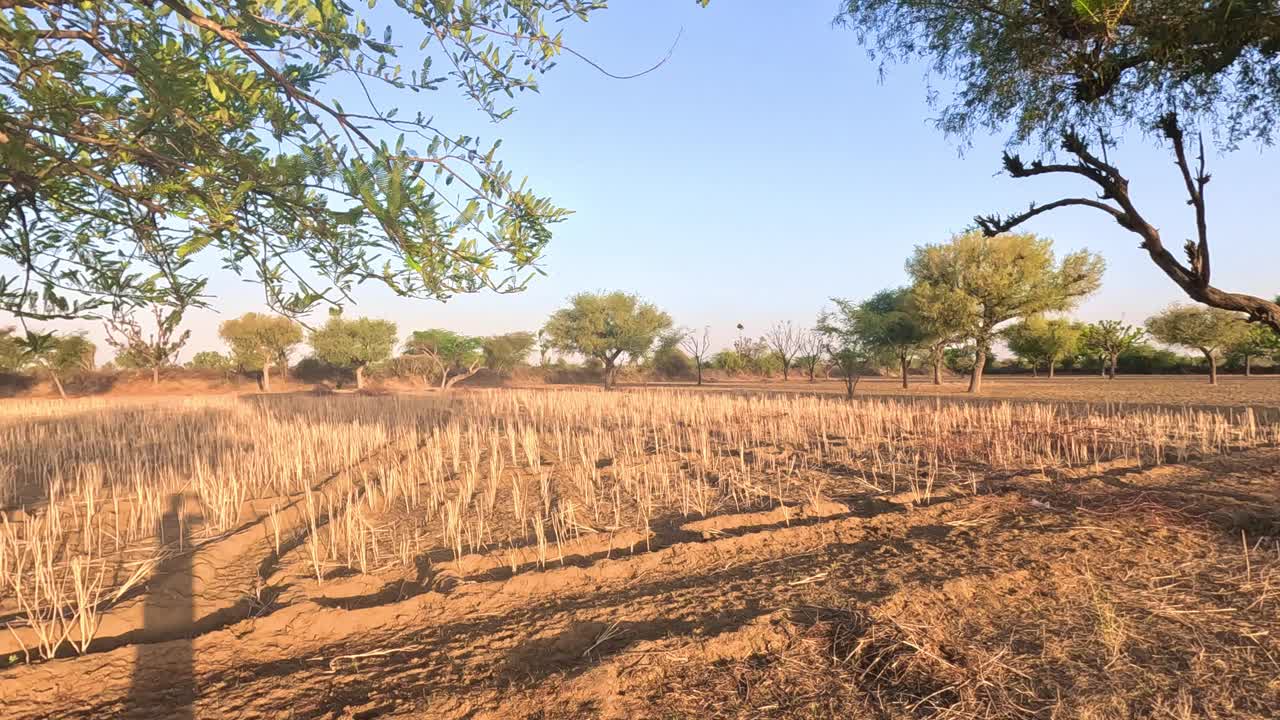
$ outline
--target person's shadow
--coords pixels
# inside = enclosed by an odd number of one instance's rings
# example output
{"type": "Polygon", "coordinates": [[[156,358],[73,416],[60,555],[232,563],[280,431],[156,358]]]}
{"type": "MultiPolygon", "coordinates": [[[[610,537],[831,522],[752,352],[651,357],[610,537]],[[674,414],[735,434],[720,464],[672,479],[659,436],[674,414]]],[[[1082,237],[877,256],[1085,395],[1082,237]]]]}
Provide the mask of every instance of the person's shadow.
{"type": "Polygon", "coordinates": [[[187,522],[196,518],[184,517],[185,497],[181,494],[173,494],[168,497],[168,508],[157,527],[158,541],[167,551],[177,553],[158,565],[148,586],[143,614],[143,636],[137,650],[130,687],[122,716],[132,718],[161,718],[176,720],[193,720],[196,693],[193,646],[191,637],[172,638],[167,629],[177,627],[190,628],[194,621],[192,559],[187,522]],[[157,633],[148,637],[148,630],[157,633]]]}

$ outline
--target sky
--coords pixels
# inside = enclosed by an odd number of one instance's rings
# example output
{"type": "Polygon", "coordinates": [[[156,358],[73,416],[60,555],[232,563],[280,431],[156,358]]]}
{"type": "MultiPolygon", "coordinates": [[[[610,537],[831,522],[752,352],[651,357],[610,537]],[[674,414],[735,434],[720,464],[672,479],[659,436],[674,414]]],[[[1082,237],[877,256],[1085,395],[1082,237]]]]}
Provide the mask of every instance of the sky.
{"type": "MultiPolygon", "coordinates": [[[[832,297],[858,299],[907,282],[903,263],[916,245],[941,242],[970,225],[975,214],[1023,209],[1031,202],[1090,192],[1091,187],[1048,178],[1016,180],[998,174],[1005,135],[978,135],[967,145],[933,128],[922,66],[890,66],[884,77],[850,30],[832,27],[836,1],[778,2],[717,0],[704,10],[692,0],[617,0],[584,25],[569,24],[565,38],[575,49],[617,74],[648,68],[678,42],[665,64],[637,80],[614,80],[570,56],[541,79],[541,93],[518,96],[518,112],[498,126],[478,117],[448,83],[436,94],[397,96],[423,105],[401,108],[402,117],[419,109],[438,116],[450,131],[504,139],[500,153],[509,168],[575,215],[557,227],[538,276],[522,294],[458,296],[444,302],[402,299],[375,285],[361,286],[345,315],[393,319],[404,336],[413,330],[440,326],[476,336],[536,328],[574,292],[620,290],[637,293],[670,313],[678,326],[710,327],[715,345],[729,345],[742,322],[748,335],[759,335],[778,320],[808,325],[832,297]]],[[[1270,297],[1279,291],[1280,184],[1276,180],[1277,150],[1246,145],[1231,153],[1210,152],[1209,218],[1216,286],[1270,297]]],[[[1137,238],[1095,210],[1070,209],[1043,215],[1022,228],[1052,238],[1059,254],[1085,247],[1106,257],[1104,286],[1074,312],[1083,321],[1118,317],[1136,325],[1163,306],[1186,299],[1137,246],[1137,238]]],[[[1194,220],[1169,152],[1154,139],[1132,132],[1111,149],[1111,159],[1127,173],[1136,202],[1173,249],[1194,232],[1194,220]]],[[[188,313],[192,338],[183,354],[222,349],[217,323],[263,306],[261,289],[220,271],[212,272],[213,310],[188,313]]],[[[103,347],[99,324],[66,322],[44,326],[85,330],[103,347]]],[[[354,89],[334,84],[329,98],[354,89]]]]}

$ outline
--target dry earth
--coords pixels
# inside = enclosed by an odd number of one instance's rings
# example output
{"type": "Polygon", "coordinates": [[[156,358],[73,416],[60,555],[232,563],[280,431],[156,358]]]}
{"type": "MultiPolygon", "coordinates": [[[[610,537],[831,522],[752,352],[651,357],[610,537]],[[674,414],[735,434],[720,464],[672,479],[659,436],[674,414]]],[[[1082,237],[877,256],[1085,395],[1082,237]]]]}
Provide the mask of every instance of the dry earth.
{"type": "Polygon", "coordinates": [[[1149,468],[1124,460],[1085,469],[993,474],[968,487],[952,486],[924,501],[916,493],[866,490],[778,509],[724,514],[655,526],[651,533],[591,534],[565,546],[562,560],[512,575],[502,557],[476,555],[312,582],[295,548],[274,551],[263,521],[169,559],[148,587],[115,607],[87,655],[0,668],[0,702],[6,718],[810,718],[1274,718],[1280,716],[1280,449],[1258,448],[1149,468]]]}

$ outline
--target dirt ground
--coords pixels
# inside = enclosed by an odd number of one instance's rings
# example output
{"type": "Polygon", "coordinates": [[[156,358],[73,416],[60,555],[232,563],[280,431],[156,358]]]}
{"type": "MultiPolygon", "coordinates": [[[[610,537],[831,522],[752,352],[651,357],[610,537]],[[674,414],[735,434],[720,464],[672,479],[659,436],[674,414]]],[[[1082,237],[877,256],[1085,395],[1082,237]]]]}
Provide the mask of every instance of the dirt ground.
{"type": "MultiPolygon", "coordinates": [[[[563,560],[514,576],[490,557],[332,578],[319,587],[244,594],[244,578],[292,575],[301,588],[306,569],[270,566],[282,553],[263,553],[261,530],[238,532],[185,556],[169,573],[188,576],[186,588],[155,582],[149,591],[206,598],[196,611],[108,634],[86,656],[0,668],[0,704],[6,718],[990,718],[1280,718],[1280,448],[1261,448],[1148,468],[1121,461],[1095,468],[986,477],[973,493],[955,487],[922,502],[906,493],[848,492],[786,511],[732,513],[656,527],[650,538],[593,534],[567,547],[563,560]]],[[[1073,378],[989,383],[994,397],[1086,399],[1153,401],[1150,384],[1073,378]]],[[[1280,398],[1280,378],[1254,378],[1212,389],[1189,380],[1168,385],[1157,401],[1249,405],[1280,398]]],[[[887,380],[862,383],[862,392],[892,392],[887,380]]]]}

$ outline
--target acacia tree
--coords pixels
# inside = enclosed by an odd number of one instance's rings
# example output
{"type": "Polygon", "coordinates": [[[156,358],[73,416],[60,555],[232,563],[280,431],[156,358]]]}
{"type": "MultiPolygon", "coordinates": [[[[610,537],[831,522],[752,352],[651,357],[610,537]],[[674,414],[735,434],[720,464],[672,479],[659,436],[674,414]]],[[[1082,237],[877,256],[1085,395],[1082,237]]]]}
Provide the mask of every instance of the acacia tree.
{"type": "Polygon", "coordinates": [[[563,352],[575,353],[600,360],[604,367],[604,385],[607,390],[615,386],[618,359],[627,354],[633,361],[643,357],[661,334],[672,327],[671,318],[652,304],[643,302],[635,295],[619,292],[606,293],[581,293],[570,298],[570,304],[552,315],[544,328],[552,347],[563,352]]]}
{"type": "Polygon", "coordinates": [[[979,127],[1000,128],[1012,122],[1015,141],[1059,142],[1071,161],[1024,163],[1018,155],[1005,153],[1004,169],[1015,178],[1054,174],[1084,178],[1099,191],[1098,197],[1064,197],[1015,215],[978,217],[978,224],[990,234],[1008,231],[1037,215],[1067,206],[1092,208],[1107,214],[1136,236],[1155,265],[1194,300],[1212,307],[1239,312],[1280,332],[1280,304],[1248,294],[1221,290],[1212,284],[1204,188],[1208,182],[1202,142],[1193,170],[1179,120],[1204,119],[1219,127],[1228,145],[1248,136],[1269,144],[1280,122],[1280,10],[1275,3],[1224,0],[1075,0],[1071,2],[1026,2],[1022,0],[845,0],[839,21],[857,29],[859,39],[884,58],[900,61],[917,56],[929,62],[932,72],[953,81],[957,90],[941,110],[940,126],[950,134],[966,136],[979,127]],[[1105,157],[1092,152],[1074,128],[1127,126],[1158,129],[1169,143],[1196,219],[1197,237],[1185,245],[1186,262],[1179,260],[1133,202],[1127,178],[1105,157]]]}
{"type": "Polygon", "coordinates": [[[966,320],[963,309],[948,302],[945,295],[920,291],[912,286],[909,301],[910,310],[917,320],[924,334],[921,346],[928,358],[932,369],[932,384],[941,385],[947,350],[956,343],[963,340],[966,320]]]}
{"type": "Polygon", "coordinates": [[[925,329],[915,312],[911,301],[912,291],[906,287],[881,291],[859,304],[857,310],[861,317],[861,327],[865,342],[872,349],[894,357],[899,366],[903,388],[909,388],[909,367],[912,358],[929,338],[925,329]]]}
{"type": "Polygon", "coordinates": [[[395,323],[385,320],[366,318],[347,319],[335,316],[310,334],[309,343],[319,359],[332,366],[353,370],[357,390],[364,388],[364,371],[369,365],[389,358],[396,344],[397,329],[395,323]]]}
{"type": "Polygon", "coordinates": [[[45,372],[51,379],[60,397],[65,400],[67,397],[62,378],[68,373],[93,369],[96,348],[82,333],[60,336],[53,332],[39,333],[29,331],[16,341],[21,353],[20,357],[22,366],[32,366],[45,372]]]}
{"type": "Polygon", "coordinates": [[[499,373],[509,373],[517,367],[524,365],[535,343],[534,334],[527,332],[516,332],[486,337],[481,342],[481,348],[484,358],[484,366],[499,373]]]}
{"type": "Polygon", "coordinates": [[[973,341],[975,348],[974,370],[970,377],[969,393],[980,393],[987,356],[1001,325],[1007,321],[1039,313],[1065,311],[1099,287],[1104,265],[1102,259],[1084,250],[1069,254],[1056,263],[1051,240],[1028,234],[1008,234],[988,238],[978,231],[955,236],[946,244],[919,246],[906,266],[914,281],[914,291],[927,305],[950,304],[965,337],[973,341]]]}
{"type": "Polygon", "coordinates": [[[1115,320],[1104,320],[1086,325],[1082,330],[1079,341],[1081,350],[1087,354],[1101,359],[1101,374],[1114,379],[1117,373],[1119,356],[1134,346],[1144,338],[1144,331],[1115,320]]]}
{"type": "Polygon", "coordinates": [[[704,326],[700,335],[691,330],[684,330],[681,334],[680,346],[694,361],[696,372],[696,384],[700,387],[703,383],[703,368],[711,348],[709,326],[704,326]]]}
{"type": "Polygon", "coordinates": [[[1168,344],[1186,347],[1200,351],[1204,356],[1209,368],[1209,383],[1218,384],[1217,366],[1219,353],[1239,340],[1248,329],[1239,314],[1215,308],[1204,308],[1196,306],[1173,306],[1146,320],[1147,331],[1156,339],[1168,344]]]}
{"type": "Polygon", "coordinates": [[[475,134],[444,128],[429,109],[398,115],[399,108],[421,106],[421,94],[453,86],[493,121],[512,114],[506,99],[536,87],[536,80],[565,50],[557,25],[605,7],[599,0],[485,0],[481,2],[385,2],[376,10],[331,0],[181,0],[97,2],[6,0],[0,3],[0,221],[0,252],[18,271],[0,278],[0,308],[27,317],[83,317],[119,303],[198,301],[205,283],[198,270],[221,258],[233,270],[258,277],[271,308],[292,316],[323,302],[340,303],[354,282],[381,281],[399,295],[435,298],[482,289],[518,290],[566,212],[527,188],[475,134]]]}
{"type": "Polygon", "coordinates": [[[465,336],[447,329],[430,329],[413,332],[405,343],[405,355],[411,357],[425,357],[433,364],[438,374],[438,386],[441,391],[448,391],[455,385],[475,374],[483,363],[482,342],[479,338],[465,336]]]}
{"type": "Polygon", "coordinates": [[[151,370],[153,385],[159,385],[159,372],[161,368],[174,364],[179,353],[190,337],[190,330],[177,333],[183,314],[183,307],[166,307],[153,303],[152,310],[155,331],[147,335],[132,313],[118,312],[105,325],[107,342],[132,366],[151,370]]]}
{"type": "Polygon", "coordinates": [[[219,328],[219,334],[227,344],[237,365],[244,370],[256,370],[261,372],[261,387],[264,392],[271,392],[270,379],[271,369],[278,365],[287,365],[290,354],[303,339],[302,327],[286,317],[251,312],[240,317],[224,321],[219,328]]]}
{"type": "Polygon", "coordinates": [[[837,306],[836,310],[820,313],[815,329],[824,339],[825,351],[841,374],[846,388],[846,398],[852,400],[861,377],[879,358],[877,353],[866,341],[867,333],[863,326],[863,317],[857,305],[841,300],[833,299],[837,306]]]}
{"type": "Polygon", "coordinates": [[[1228,349],[1229,353],[1243,361],[1245,376],[1252,376],[1252,362],[1255,357],[1273,357],[1280,356],[1280,334],[1265,326],[1253,326],[1243,333],[1228,349]]]}
{"type": "Polygon", "coordinates": [[[1032,316],[1003,329],[1002,334],[1010,350],[1031,365],[1034,374],[1038,373],[1038,368],[1042,365],[1047,366],[1048,377],[1053,379],[1057,362],[1061,359],[1076,354],[1084,327],[1080,324],[1061,318],[1047,319],[1041,316],[1032,316]]]}
{"type": "Polygon", "coordinates": [[[801,351],[803,340],[803,331],[795,326],[789,321],[775,323],[762,338],[780,362],[784,380],[789,379],[789,373],[796,357],[801,351]]]}

